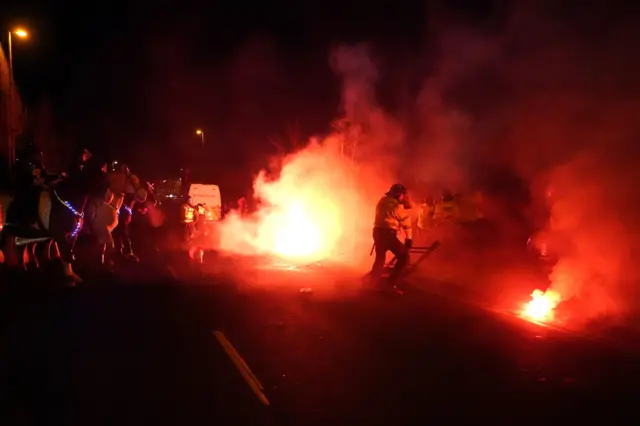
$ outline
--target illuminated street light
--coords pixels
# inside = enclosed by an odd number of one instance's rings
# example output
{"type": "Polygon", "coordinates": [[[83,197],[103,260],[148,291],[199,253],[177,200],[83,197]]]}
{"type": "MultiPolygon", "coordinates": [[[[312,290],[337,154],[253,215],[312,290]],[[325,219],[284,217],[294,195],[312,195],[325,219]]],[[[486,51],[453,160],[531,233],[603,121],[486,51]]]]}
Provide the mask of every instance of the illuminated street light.
{"type": "Polygon", "coordinates": [[[28,32],[25,30],[21,28],[20,28],[13,30],[13,33],[17,36],[21,38],[25,38],[28,37],[28,32]]]}
{"type": "Polygon", "coordinates": [[[15,81],[14,83],[13,70],[12,36],[13,33],[19,38],[28,38],[28,32],[22,28],[17,28],[8,32],[9,71],[9,106],[8,110],[9,120],[9,162],[11,167],[15,162],[15,144],[14,113],[15,115],[14,106],[14,101],[13,96],[15,81]]]}
{"type": "Polygon", "coordinates": [[[201,140],[201,144],[203,148],[204,146],[204,134],[203,130],[199,129],[196,130],[196,135],[200,136],[201,140]]]}

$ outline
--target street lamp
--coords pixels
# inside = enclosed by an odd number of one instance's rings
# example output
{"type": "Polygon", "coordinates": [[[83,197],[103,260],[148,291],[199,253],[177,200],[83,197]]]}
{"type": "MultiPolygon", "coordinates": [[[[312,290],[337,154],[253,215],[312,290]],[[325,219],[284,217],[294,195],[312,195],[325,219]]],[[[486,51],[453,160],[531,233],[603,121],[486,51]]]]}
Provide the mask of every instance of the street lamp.
{"type": "Polygon", "coordinates": [[[205,141],[204,137],[204,133],[203,130],[199,129],[196,130],[196,135],[200,136],[201,140],[201,144],[203,148],[204,146],[205,141]]]}
{"type": "Polygon", "coordinates": [[[11,167],[15,162],[15,144],[14,121],[14,100],[13,96],[14,88],[13,63],[12,46],[12,35],[15,35],[20,38],[28,38],[28,32],[21,28],[17,28],[8,32],[8,42],[9,64],[9,106],[8,110],[9,128],[9,162],[11,167]]]}

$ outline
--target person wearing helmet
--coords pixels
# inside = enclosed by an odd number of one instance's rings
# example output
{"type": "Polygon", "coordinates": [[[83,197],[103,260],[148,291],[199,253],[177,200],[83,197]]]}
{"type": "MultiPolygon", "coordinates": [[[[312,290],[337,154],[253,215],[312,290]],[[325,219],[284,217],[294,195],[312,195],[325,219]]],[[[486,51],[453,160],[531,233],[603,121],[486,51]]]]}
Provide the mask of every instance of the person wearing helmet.
{"type": "Polygon", "coordinates": [[[442,198],[440,202],[436,204],[433,217],[435,222],[440,224],[445,221],[456,221],[459,216],[459,208],[454,195],[451,191],[445,189],[442,193],[442,198]]]}
{"type": "Polygon", "coordinates": [[[375,249],[375,260],[370,275],[373,284],[378,286],[384,269],[387,251],[391,251],[396,256],[396,262],[387,283],[389,290],[397,294],[403,294],[396,284],[409,260],[409,251],[412,246],[412,225],[410,216],[406,210],[411,208],[406,189],[402,184],[394,184],[390,189],[379,201],[376,206],[373,234],[375,249]],[[400,230],[404,230],[406,237],[404,243],[399,240],[397,235],[400,230]]]}

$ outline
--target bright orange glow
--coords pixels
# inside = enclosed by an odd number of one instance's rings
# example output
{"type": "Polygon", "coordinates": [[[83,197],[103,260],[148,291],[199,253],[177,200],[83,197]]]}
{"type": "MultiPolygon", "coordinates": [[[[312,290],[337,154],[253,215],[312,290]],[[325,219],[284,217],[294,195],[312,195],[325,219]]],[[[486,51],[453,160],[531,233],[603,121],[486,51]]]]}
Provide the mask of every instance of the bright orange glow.
{"type": "Polygon", "coordinates": [[[330,189],[314,183],[309,184],[301,181],[293,175],[284,176],[279,181],[267,182],[263,176],[256,181],[256,192],[262,195],[271,205],[262,211],[260,221],[258,225],[255,243],[261,251],[267,251],[289,260],[312,261],[319,260],[328,256],[342,234],[343,230],[340,218],[340,210],[335,201],[324,194],[330,189]]]}
{"type": "MultiPolygon", "coordinates": [[[[332,232],[327,228],[333,224],[325,221],[318,221],[319,218],[310,213],[301,200],[293,202],[292,204],[281,210],[278,214],[281,218],[283,226],[275,226],[269,231],[273,244],[273,248],[276,253],[286,257],[307,257],[323,251],[323,231],[332,232]]],[[[316,204],[312,202],[307,204],[316,204]]]]}
{"type": "Polygon", "coordinates": [[[17,36],[21,38],[25,38],[28,36],[28,32],[26,30],[19,28],[13,31],[13,33],[17,36]]]}
{"type": "Polygon", "coordinates": [[[201,129],[197,129],[199,130],[196,130],[196,134],[198,135],[202,135],[203,131],[201,129]]]}
{"type": "Polygon", "coordinates": [[[522,316],[530,320],[538,322],[551,322],[554,318],[554,310],[560,302],[560,295],[557,291],[549,290],[545,292],[537,289],[531,294],[532,300],[523,308],[522,316]]]}
{"type": "MultiPolygon", "coordinates": [[[[294,264],[312,263],[323,260],[346,261],[353,262],[353,255],[349,251],[366,254],[370,241],[371,214],[377,198],[365,199],[361,186],[357,185],[357,170],[350,161],[339,155],[339,151],[326,146],[313,145],[286,159],[278,178],[274,178],[266,172],[260,174],[254,182],[254,196],[258,200],[257,211],[242,216],[239,211],[228,214],[221,225],[221,247],[223,251],[253,255],[271,255],[294,264]],[[358,238],[365,242],[354,241],[358,238]],[[362,247],[353,248],[361,243],[362,247]]],[[[375,194],[384,192],[380,188],[375,194]]]]}

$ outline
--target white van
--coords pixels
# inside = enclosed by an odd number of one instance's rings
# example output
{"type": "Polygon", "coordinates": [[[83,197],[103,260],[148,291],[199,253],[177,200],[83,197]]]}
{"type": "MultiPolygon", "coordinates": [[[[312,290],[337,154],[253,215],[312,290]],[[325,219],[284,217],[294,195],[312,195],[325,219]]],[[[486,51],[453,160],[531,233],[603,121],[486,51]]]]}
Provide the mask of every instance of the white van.
{"type": "Polygon", "coordinates": [[[219,222],[222,218],[222,209],[220,189],[219,189],[218,185],[193,183],[189,185],[188,196],[189,197],[188,206],[194,209],[191,215],[187,214],[184,220],[189,216],[193,217],[195,212],[200,216],[204,216],[205,222],[219,222]]]}

